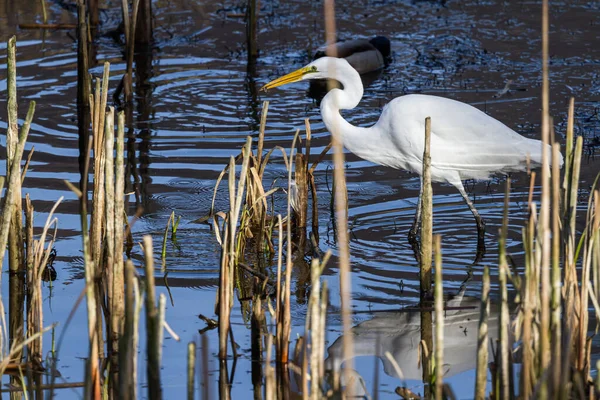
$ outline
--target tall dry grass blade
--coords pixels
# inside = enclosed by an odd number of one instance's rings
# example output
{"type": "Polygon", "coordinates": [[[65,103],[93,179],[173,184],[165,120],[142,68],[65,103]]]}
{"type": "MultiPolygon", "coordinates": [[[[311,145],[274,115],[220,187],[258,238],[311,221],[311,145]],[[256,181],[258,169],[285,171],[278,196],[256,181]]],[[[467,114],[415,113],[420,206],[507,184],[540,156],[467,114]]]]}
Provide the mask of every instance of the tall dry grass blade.
{"type": "Polygon", "coordinates": [[[278,229],[278,244],[276,282],[276,307],[275,311],[276,319],[276,342],[275,344],[276,348],[280,348],[281,345],[283,332],[282,327],[282,318],[280,316],[282,312],[283,302],[281,295],[281,278],[283,259],[283,253],[282,255],[283,247],[283,228],[282,217],[279,213],[277,217],[278,229]]]}
{"type": "Polygon", "coordinates": [[[569,183],[571,179],[572,171],[574,143],[574,105],[575,99],[571,96],[569,103],[567,124],[565,144],[566,146],[565,150],[564,169],[563,185],[565,206],[565,211],[569,203],[568,199],[569,193],[567,190],[569,183]]]}
{"type": "Polygon", "coordinates": [[[436,365],[435,372],[435,398],[438,400],[443,400],[443,386],[444,350],[444,310],[443,287],[442,260],[441,243],[441,239],[440,235],[434,235],[435,263],[435,361],[436,365]]]}
{"type": "Polygon", "coordinates": [[[156,296],[154,277],[154,264],[152,238],[149,234],[143,237],[143,244],[145,264],[145,268],[146,298],[145,302],[146,310],[146,335],[147,357],[148,361],[147,368],[148,398],[152,400],[158,400],[162,398],[162,390],[160,374],[160,349],[162,325],[160,325],[159,312],[155,302],[156,296]]]}
{"type": "MultiPolygon", "coordinates": [[[[229,266],[229,258],[233,257],[226,249],[228,248],[230,239],[230,228],[228,218],[232,218],[229,212],[227,218],[223,221],[222,234],[223,241],[220,264],[218,295],[218,318],[219,352],[219,358],[224,360],[227,356],[227,344],[228,334],[230,327],[230,313],[229,300],[232,284],[230,279],[229,266]]],[[[233,158],[230,159],[230,164],[233,169],[233,158]]]]}
{"type": "Polygon", "coordinates": [[[552,376],[552,392],[555,396],[559,393],[560,373],[562,343],[561,338],[562,312],[561,308],[562,294],[562,284],[560,263],[561,251],[560,202],[560,185],[559,181],[560,175],[559,165],[560,153],[560,144],[554,143],[552,147],[552,236],[552,290],[551,311],[552,315],[551,322],[551,330],[552,334],[551,338],[552,376]]]}
{"type": "Polygon", "coordinates": [[[474,398],[477,400],[484,400],[486,397],[487,371],[488,355],[488,323],[490,312],[490,302],[489,298],[490,290],[490,276],[489,267],[485,265],[483,275],[482,290],[480,308],[480,314],[478,334],[477,351],[476,379],[475,384],[475,391],[474,398]]]}
{"type": "MultiPolygon", "coordinates": [[[[333,157],[334,161],[335,205],[337,241],[339,250],[340,290],[343,330],[343,356],[346,361],[344,371],[345,381],[349,383],[353,364],[353,342],[351,333],[352,321],[351,312],[352,308],[351,301],[351,281],[350,258],[347,216],[347,193],[344,166],[344,155],[339,126],[333,126],[332,133],[332,144],[334,151],[333,157]]],[[[334,56],[336,38],[335,17],[334,0],[325,0],[324,5],[325,27],[328,56],[334,56]]],[[[347,394],[352,397],[352,392],[347,394]]]]}
{"type": "Polygon", "coordinates": [[[536,374],[533,359],[533,348],[532,344],[533,326],[533,309],[536,302],[536,297],[537,281],[535,275],[534,257],[533,250],[534,246],[535,214],[535,204],[530,203],[530,217],[525,228],[523,228],[523,239],[525,254],[525,278],[522,287],[523,292],[522,297],[522,344],[522,364],[520,380],[520,394],[524,400],[528,400],[532,393],[533,388],[532,379],[536,374]]]}
{"type": "Polygon", "coordinates": [[[133,343],[134,337],[139,333],[134,329],[135,305],[134,280],[136,279],[134,275],[134,266],[131,260],[127,260],[124,267],[125,277],[125,285],[124,308],[125,312],[124,319],[123,335],[120,337],[119,358],[119,366],[118,370],[119,374],[120,396],[126,400],[134,399],[133,376],[138,373],[133,369],[133,359],[138,351],[133,343]]]}
{"type": "MultiPolygon", "coordinates": [[[[549,338],[550,328],[550,295],[551,291],[550,282],[551,236],[550,227],[550,182],[549,178],[551,154],[547,150],[550,139],[549,83],[548,63],[549,59],[549,23],[548,0],[543,0],[542,5],[542,120],[541,133],[543,150],[542,155],[541,186],[542,192],[541,196],[540,217],[538,228],[538,239],[541,243],[541,283],[540,306],[541,310],[540,317],[540,365],[543,376],[550,363],[550,342],[549,338]]],[[[547,385],[547,380],[543,379],[540,394],[543,398],[548,396],[547,385]]]]}
{"type": "Polygon", "coordinates": [[[268,101],[264,101],[263,104],[259,128],[259,134],[258,138],[256,158],[257,158],[257,164],[259,168],[259,176],[263,176],[262,161],[262,155],[264,144],[264,136],[266,127],[266,123],[268,111],[269,103],[268,101]]]}
{"type": "Polygon", "coordinates": [[[422,301],[431,291],[431,285],[432,279],[431,275],[432,261],[432,227],[433,223],[432,216],[432,202],[431,173],[430,169],[431,163],[430,151],[431,129],[431,120],[428,116],[425,120],[425,140],[423,158],[422,183],[422,194],[421,201],[422,215],[420,269],[420,294],[422,301]]]}
{"type": "Polygon", "coordinates": [[[510,321],[508,299],[507,284],[508,264],[506,254],[506,242],[508,227],[508,214],[510,194],[511,179],[507,177],[505,193],[503,217],[502,227],[500,231],[499,244],[499,280],[501,301],[500,306],[499,344],[500,362],[499,370],[500,384],[500,399],[507,400],[512,398],[510,367],[510,360],[511,354],[509,332],[510,321]]]}

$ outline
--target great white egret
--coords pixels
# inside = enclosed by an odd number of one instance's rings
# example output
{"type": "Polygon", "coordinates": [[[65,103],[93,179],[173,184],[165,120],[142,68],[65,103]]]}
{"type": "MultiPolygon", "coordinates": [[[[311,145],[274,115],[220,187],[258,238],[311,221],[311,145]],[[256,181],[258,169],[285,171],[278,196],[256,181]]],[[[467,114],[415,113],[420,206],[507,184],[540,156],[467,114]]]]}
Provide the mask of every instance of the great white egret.
{"type": "MultiPolygon", "coordinates": [[[[349,63],[361,76],[361,80],[364,86],[368,86],[380,76],[382,70],[390,63],[391,45],[389,39],[383,36],[377,36],[370,39],[356,39],[344,41],[339,41],[334,44],[336,57],[346,59],[349,63]]],[[[320,102],[327,92],[334,87],[341,87],[337,81],[319,79],[317,80],[311,80],[308,92],[308,96],[320,102]]],[[[327,46],[322,46],[314,53],[313,60],[315,60],[326,56],[327,46]]]]}
{"type": "MultiPolygon", "coordinates": [[[[330,132],[339,132],[343,145],[351,152],[361,158],[379,165],[410,171],[421,175],[424,144],[425,118],[431,116],[431,179],[436,182],[448,182],[457,188],[476,220],[478,233],[478,251],[485,251],[485,224],[463,187],[462,181],[468,179],[485,179],[494,173],[504,173],[526,170],[528,161],[533,167],[542,163],[542,141],[523,137],[502,123],[481,111],[465,103],[436,96],[416,94],[406,95],[393,99],[384,109],[377,123],[370,127],[360,127],[352,125],[341,116],[340,110],[356,108],[362,98],[363,88],[359,74],[345,59],[322,57],[304,67],[266,84],[261,91],[302,80],[321,79],[335,79],[344,87],[331,90],[323,99],[320,106],[323,121],[330,132]]],[[[421,209],[420,195],[414,222],[409,234],[409,239],[416,239],[421,209]]],[[[549,157],[552,149],[548,145],[547,149],[549,157]]]]}

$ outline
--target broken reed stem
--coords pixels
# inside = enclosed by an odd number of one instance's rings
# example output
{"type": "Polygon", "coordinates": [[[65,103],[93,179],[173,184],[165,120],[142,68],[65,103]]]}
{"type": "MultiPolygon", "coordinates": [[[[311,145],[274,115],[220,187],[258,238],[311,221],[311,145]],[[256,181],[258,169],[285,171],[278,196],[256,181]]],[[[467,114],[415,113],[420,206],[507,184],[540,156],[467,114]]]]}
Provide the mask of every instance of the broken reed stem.
{"type": "Polygon", "coordinates": [[[430,170],[431,162],[430,152],[431,122],[430,116],[425,119],[425,137],[423,158],[422,185],[421,206],[422,210],[421,245],[420,284],[420,294],[422,301],[431,291],[432,246],[432,201],[431,174],[430,170]]]}
{"type": "Polygon", "coordinates": [[[486,397],[487,371],[488,357],[488,323],[490,312],[490,303],[489,299],[490,287],[490,276],[489,267],[485,265],[483,273],[482,292],[481,297],[477,349],[477,359],[476,372],[475,393],[474,398],[477,400],[484,400],[486,397]]]}
{"type": "MultiPolygon", "coordinates": [[[[15,196],[20,187],[20,174],[11,174],[9,178],[4,198],[4,206],[2,212],[0,231],[0,249],[6,249],[9,235],[9,226],[11,222],[15,207],[15,196]]],[[[11,164],[11,170],[17,170],[20,166],[25,144],[28,136],[36,105],[35,101],[31,101],[27,115],[19,136],[19,140],[14,153],[11,164]]],[[[5,255],[5,251],[0,251],[0,265],[3,265],[3,260],[5,255]]],[[[1,282],[1,273],[0,275],[0,284],[1,282]]]]}
{"type": "Polygon", "coordinates": [[[147,368],[148,398],[154,400],[158,400],[162,398],[162,388],[160,380],[160,340],[162,328],[160,321],[159,311],[155,302],[156,294],[154,278],[154,266],[152,236],[146,235],[143,239],[143,245],[145,260],[146,298],[145,302],[146,308],[146,325],[147,355],[148,363],[147,368]]]}
{"type": "MultiPolygon", "coordinates": [[[[102,234],[105,218],[105,174],[103,173],[105,169],[105,157],[106,159],[104,140],[105,133],[104,129],[109,77],[109,70],[110,64],[105,61],[102,82],[96,79],[96,90],[94,96],[90,95],[90,107],[92,114],[93,153],[94,157],[94,169],[92,215],[92,230],[91,234],[92,244],[92,255],[95,260],[101,260],[102,242],[102,234]]],[[[103,263],[98,263],[97,268],[98,275],[102,272],[103,263]]],[[[114,116],[112,122],[114,125],[114,116]]]]}
{"type": "Polygon", "coordinates": [[[7,47],[7,91],[8,96],[7,109],[8,119],[7,123],[6,146],[7,153],[6,176],[9,181],[11,174],[15,174],[19,179],[15,183],[15,187],[12,197],[6,197],[7,201],[13,202],[13,210],[10,224],[9,241],[9,267],[10,271],[15,272],[23,269],[24,265],[24,258],[22,228],[22,205],[21,182],[21,169],[20,165],[22,154],[19,158],[19,163],[14,169],[12,165],[19,141],[17,102],[16,73],[16,37],[14,36],[8,40],[7,47]]]}
{"type": "Polygon", "coordinates": [[[194,397],[195,375],[196,353],[196,343],[193,341],[188,344],[187,372],[187,400],[194,400],[195,396],[194,397]]]}
{"type": "Polygon", "coordinates": [[[435,399],[439,400],[443,400],[443,379],[444,357],[444,311],[443,288],[442,260],[441,245],[441,239],[440,235],[434,235],[435,261],[435,365],[435,399]]]}

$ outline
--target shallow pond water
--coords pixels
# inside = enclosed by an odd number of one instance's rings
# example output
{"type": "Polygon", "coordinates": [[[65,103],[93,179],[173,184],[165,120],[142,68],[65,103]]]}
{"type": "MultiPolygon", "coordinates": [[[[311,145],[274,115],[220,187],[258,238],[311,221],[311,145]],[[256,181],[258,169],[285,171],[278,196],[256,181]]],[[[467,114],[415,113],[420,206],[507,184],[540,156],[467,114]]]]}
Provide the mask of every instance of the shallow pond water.
{"type": "MultiPolygon", "coordinates": [[[[191,222],[208,213],[217,177],[232,155],[237,155],[247,135],[257,135],[262,100],[270,100],[265,147],[282,146],[289,148],[295,130],[304,128],[304,118],[311,119],[314,155],[330,142],[315,101],[306,96],[307,84],[298,84],[261,94],[257,89],[272,79],[305,65],[324,38],[321,2],[289,1],[261,2],[258,39],[259,57],[255,66],[249,68],[245,51],[245,23],[238,15],[244,2],[210,2],[178,0],[153,2],[156,46],[138,67],[134,130],[128,137],[128,148],[136,152],[137,195],[130,196],[130,216],[139,204],[145,212],[133,227],[136,239],[152,233],[156,248],[172,210],[181,217],[176,243],[169,242],[167,259],[168,281],[172,301],[167,306],[167,320],[183,341],[179,343],[167,336],[163,356],[163,381],[165,398],[181,398],[185,393],[186,342],[197,339],[205,324],[196,317],[199,313],[213,318],[220,249],[209,226],[191,222]]],[[[346,39],[385,35],[391,39],[393,61],[367,89],[358,109],[344,114],[353,124],[368,126],[375,122],[383,106],[394,97],[408,93],[429,93],[448,97],[475,105],[527,137],[539,136],[541,77],[540,4],[532,1],[365,1],[337,4],[338,37],[346,39]],[[510,79],[510,91],[500,97],[499,93],[510,79]]],[[[66,198],[58,209],[59,229],[56,245],[58,280],[45,289],[45,323],[59,322],[55,336],[63,336],[58,368],[66,382],[81,381],[87,352],[85,311],[81,306],[68,327],[64,324],[84,285],[78,202],[62,181],[79,182],[76,107],[76,45],[73,31],[20,30],[17,23],[40,21],[41,11],[38,0],[0,0],[0,94],[0,129],[6,129],[6,39],[17,34],[18,80],[20,116],[31,99],[38,103],[27,149],[36,148],[24,188],[34,200],[36,226],[42,226],[53,203],[62,195],[66,198]]],[[[358,327],[385,326],[384,319],[418,299],[418,267],[406,238],[418,195],[419,177],[367,163],[347,153],[347,169],[351,239],[353,321],[358,327]]],[[[600,9],[593,1],[558,2],[551,3],[551,108],[559,141],[565,130],[568,98],[576,97],[576,133],[586,137],[586,157],[582,171],[582,196],[600,169],[596,147],[587,145],[598,141],[600,93],[600,9]]],[[[502,219],[503,177],[467,186],[487,224],[487,254],[481,263],[475,266],[476,236],[473,218],[454,187],[434,184],[434,232],[443,235],[445,293],[456,296],[470,271],[473,275],[463,288],[467,297],[478,297],[483,265],[497,265],[497,232],[502,219]]],[[[317,170],[321,248],[333,250],[334,258],[323,274],[331,289],[327,343],[333,346],[341,332],[336,252],[330,209],[331,158],[327,157],[317,170]]],[[[104,8],[93,74],[101,74],[103,60],[111,61],[111,94],[125,70],[121,47],[108,33],[119,26],[120,6],[113,1],[104,8]]],[[[236,303],[232,316],[236,342],[241,346],[231,386],[232,398],[245,398],[253,387],[250,378],[250,344],[248,324],[236,303]]],[[[521,228],[525,220],[529,181],[526,174],[514,174],[510,208],[508,250],[519,265],[522,253],[521,228]]],[[[401,382],[384,362],[378,362],[368,350],[354,367],[372,389],[375,369],[379,369],[379,395],[389,397],[401,382]]],[[[292,291],[293,338],[302,333],[306,311],[306,271],[296,271],[292,291]]],[[[472,397],[474,364],[463,366],[448,379],[459,399],[472,397]]],[[[48,2],[50,22],[74,23],[77,19],[66,2],[48,2]]],[[[217,395],[217,331],[208,331],[211,392],[217,395]]],[[[276,185],[284,185],[286,174],[283,159],[274,155],[265,174],[276,185]]],[[[79,390],[62,390],[59,398],[79,398],[79,390]]],[[[422,385],[418,380],[408,380],[407,385],[419,392],[422,385]]],[[[226,210],[227,200],[221,195],[216,208],[226,210]]],[[[475,341],[474,329],[463,335],[475,341]]],[[[43,348],[49,349],[51,338],[48,334],[43,348]]],[[[161,278],[159,292],[168,292],[161,278]]],[[[140,373],[141,385],[145,387],[145,373],[140,373]]],[[[283,205],[283,194],[275,198],[283,205]]]]}

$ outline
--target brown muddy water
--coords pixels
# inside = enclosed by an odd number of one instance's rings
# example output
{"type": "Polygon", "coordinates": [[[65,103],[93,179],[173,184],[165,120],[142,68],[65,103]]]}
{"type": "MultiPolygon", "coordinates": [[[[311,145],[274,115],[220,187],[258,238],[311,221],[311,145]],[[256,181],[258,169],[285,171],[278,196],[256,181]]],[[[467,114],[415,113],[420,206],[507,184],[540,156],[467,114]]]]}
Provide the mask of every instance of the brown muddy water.
{"type": "MultiPolygon", "coordinates": [[[[169,242],[166,266],[172,301],[167,306],[167,320],[182,339],[179,343],[166,335],[162,369],[165,398],[184,397],[187,342],[197,339],[204,324],[196,315],[213,317],[220,249],[209,226],[191,223],[208,213],[215,181],[231,155],[237,155],[247,135],[257,135],[262,100],[270,100],[265,147],[290,146],[294,132],[310,117],[313,131],[313,155],[330,142],[315,101],[306,96],[306,83],[260,94],[257,89],[269,80],[305,65],[324,38],[322,3],[312,1],[261,1],[258,39],[259,57],[254,68],[247,65],[244,19],[238,17],[246,2],[154,1],[155,47],[138,66],[134,131],[129,134],[128,150],[135,151],[139,194],[130,196],[130,216],[140,204],[145,214],[133,227],[136,239],[151,233],[158,244],[171,211],[182,217],[176,242],[169,242]]],[[[431,93],[473,104],[528,137],[539,137],[541,78],[541,5],[533,1],[377,1],[337,3],[338,37],[346,39],[385,35],[391,39],[393,61],[367,89],[359,108],[344,115],[356,125],[372,125],[389,99],[408,93],[431,93]],[[510,79],[510,92],[498,95],[510,79]]],[[[42,226],[53,203],[63,195],[65,200],[58,209],[59,229],[56,246],[58,279],[45,289],[45,325],[58,321],[55,338],[63,337],[57,368],[66,382],[82,381],[87,348],[85,308],[80,307],[69,327],[64,322],[84,285],[78,202],[62,180],[79,181],[76,109],[76,47],[74,30],[20,30],[17,24],[42,21],[39,0],[0,0],[0,70],[5,71],[6,39],[17,34],[18,84],[21,117],[30,99],[38,103],[27,150],[35,145],[35,152],[23,190],[30,193],[37,212],[35,223],[42,226]]],[[[367,163],[348,153],[346,160],[351,230],[352,308],[357,343],[355,369],[372,393],[376,373],[381,398],[396,397],[393,390],[402,383],[382,354],[388,350],[402,367],[408,388],[422,393],[413,335],[419,328],[411,313],[399,311],[418,300],[418,267],[406,238],[418,195],[419,177],[367,163]]],[[[582,200],[587,202],[588,189],[600,168],[598,157],[600,92],[600,6],[595,1],[551,1],[550,56],[551,109],[559,142],[565,130],[568,98],[576,97],[576,134],[586,137],[582,171],[582,200]]],[[[450,186],[434,185],[434,232],[443,235],[445,295],[463,295],[466,303],[479,296],[483,265],[497,265],[497,233],[502,219],[503,177],[467,185],[476,205],[487,222],[487,253],[480,265],[472,265],[477,250],[474,218],[456,191],[450,186]]],[[[469,314],[446,330],[448,379],[458,398],[472,398],[476,331],[469,314]]],[[[104,60],[112,63],[112,92],[125,70],[121,45],[112,33],[121,22],[119,2],[105,4],[93,73],[100,76],[104,60]]],[[[231,318],[240,355],[233,369],[232,398],[247,398],[252,389],[249,321],[237,302],[231,318]]],[[[513,176],[508,247],[518,266],[522,261],[521,228],[525,221],[529,178],[524,173],[513,176]]],[[[329,156],[317,171],[321,248],[337,251],[330,210],[331,161],[329,156]]],[[[336,259],[323,274],[331,289],[327,339],[334,366],[341,330],[336,259]]],[[[301,267],[294,271],[292,293],[293,339],[304,330],[309,272],[301,267]]],[[[48,1],[49,23],[76,23],[73,2],[48,1]]],[[[217,331],[206,331],[209,341],[210,391],[217,397],[217,331]]],[[[282,156],[275,156],[265,173],[274,186],[285,186],[286,174],[282,156]]],[[[6,129],[6,78],[3,71],[0,83],[0,129],[6,129]]],[[[59,398],[80,398],[81,390],[61,390],[59,398]]],[[[223,210],[228,206],[223,191],[216,208],[223,210]]],[[[160,292],[168,293],[161,274],[157,271],[160,292]]],[[[44,349],[51,349],[52,335],[46,335],[44,349]]],[[[283,212],[284,193],[275,196],[283,212]]],[[[135,247],[133,257],[140,260],[140,248],[135,247]]],[[[140,371],[141,386],[145,387],[146,375],[140,371]]],[[[139,371],[146,367],[142,356],[139,371]]]]}

